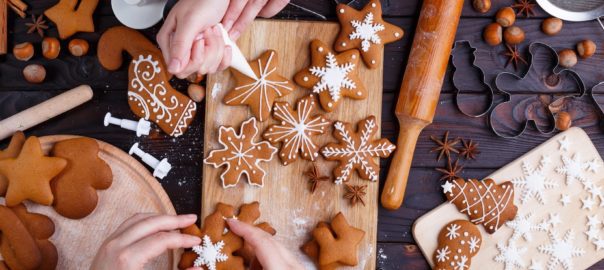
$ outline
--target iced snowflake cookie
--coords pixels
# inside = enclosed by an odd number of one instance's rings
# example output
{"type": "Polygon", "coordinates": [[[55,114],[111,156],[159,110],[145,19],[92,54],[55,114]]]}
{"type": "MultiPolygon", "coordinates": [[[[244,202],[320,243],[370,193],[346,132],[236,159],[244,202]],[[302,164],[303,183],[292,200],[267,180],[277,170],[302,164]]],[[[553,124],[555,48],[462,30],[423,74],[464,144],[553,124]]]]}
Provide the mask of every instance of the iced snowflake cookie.
{"type": "Polygon", "coordinates": [[[512,183],[508,181],[498,185],[491,179],[486,179],[481,181],[473,179],[466,181],[462,179],[454,179],[456,180],[446,182],[442,187],[448,201],[456,206],[460,212],[467,215],[472,223],[482,225],[488,233],[492,234],[507,222],[514,219],[518,210],[514,203],[514,187],[512,183]]]}
{"type": "Polygon", "coordinates": [[[286,102],[279,102],[275,103],[273,117],[281,124],[269,126],[262,136],[272,144],[281,143],[281,148],[279,156],[284,166],[296,161],[299,152],[302,158],[307,160],[314,161],[318,155],[318,147],[312,139],[311,136],[323,134],[325,129],[329,124],[327,119],[321,115],[316,115],[317,106],[314,96],[310,96],[300,99],[297,103],[295,110],[286,102]]]}
{"type": "Polygon", "coordinates": [[[256,118],[261,122],[268,120],[275,99],[289,94],[295,89],[293,84],[287,79],[277,73],[278,56],[276,51],[272,50],[268,50],[257,59],[249,62],[249,63],[259,79],[251,78],[234,69],[230,69],[234,77],[237,82],[236,87],[226,94],[223,100],[226,105],[248,105],[256,118]]]}
{"type": "Polygon", "coordinates": [[[309,67],[303,69],[296,74],[294,78],[295,82],[301,86],[307,88],[312,89],[313,93],[318,94],[322,108],[328,112],[335,110],[343,97],[348,97],[357,100],[365,99],[368,95],[358,75],[359,58],[359,54],[358,50],[350,50],[336,55],[329,47],[319,40],[313,40],[310,45],[311,55],[311,63],[309,67]]]}
{"type": "Polygon", "coordinates": [[[313,239],[305,244],[301,247],[302,251],[312,258],[318,263],[319,269],[323,270],[328,269],[334,269],[338,266],[356,266],[358,263],[358,247],[364,236],[365,232],[349,225],[344,215],[340,212],[335,217],[330,224],[325,223],[321,223],[312,231],[313,239]]]}
{"type": "Polygon", "coordinates": [[[402,39],[404,32],[400,27],[385,22],[382,18],[382,8],[379,0],[371,0],[363,9],[359,11],[345,4],[338,4],[336,12],[341,25],[340,33],[334,45],[336,51],[340,52],[351,49],[359,49],[366,65],[371,69],[379,67],[383,61],[380,57],[380,52],[384,49],[384,45],[398,40],[402,39]]]}
{"type": "Polygon", "coordinates": [[[252,185],[262,187],[266,172],[260,166],[260,162],[269,162],[277,151],[268,141],[255,142],[258,131],[256,118],[252,118],[242,123],[239,134],[231,127],[220,126],[218,140],[223,149],[211,151],[204,163],[211,165],[215,168],[226,166],[226,168],[220,177],[224,188],[234,187],[242,176],[246,175],[249,184],[252,185]]]}
{"type": "Polygon", "coordinates": [[[446,270],[469,269],[471,264],[471,260],[478,252],[482,244],[482,238],[480,232],[476,226],[470,222],[465,220],[456,220],[449,223],[442,228],[438,236],[438,245],[433,256],[433,260],[435,264],[433,269],[440,270],[446,270]]]}
{"type": "Polygon", "coordinates": [[[350,123],[335,122],[334,127],[334,136],[340,143],[331,143],[321,149],[321,153],[327,160],[340,162],[333,172],[336,184],[340,184],[349,180],[352,176],[353,169],[356,170],[361,178],[366,180],[377,181],[379,177],[378,172],[379,166],[374,159],[375,157],[386,158],[395,150],[396,146],[386,139],[373,140],[373,137],[379,131],[375,116],[371,116],[359,122],[357,126],[357,133],[350,123]]]}

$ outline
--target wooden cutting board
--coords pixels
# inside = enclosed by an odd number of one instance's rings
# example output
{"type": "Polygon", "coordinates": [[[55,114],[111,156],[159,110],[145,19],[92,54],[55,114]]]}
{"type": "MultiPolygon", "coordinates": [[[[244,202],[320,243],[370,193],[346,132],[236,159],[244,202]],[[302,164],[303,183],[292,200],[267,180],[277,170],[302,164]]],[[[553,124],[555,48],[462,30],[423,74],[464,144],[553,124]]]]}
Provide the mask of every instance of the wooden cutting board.
{"type": "MultiPolygon", "coordinates": [[[[111,187],[104,191],[98,191],[99,199],[98,205],[94,212],[85,218],[78,220],[73,220],[65,218],[56,213],[53,208],[25,202],[29,211],[43,214],[50,217],[55,224],[55,232],[51,239],[57,248],[59,256],[59,261],[56,269],[88,269],[99,247],[114,230],[127,219],[137,213],[147,213],[176,214],[173,205],[161,185],[141,163],[123,151],[109,144],[98,141],[101,151],[99,156],[110,165],[113,173],[113,182],[111,187]]],[[[177,251],[166,253],[146,265],[145,269],[175,269],[178,257],[177,251]]],[[[76,137],[74,136],[48,136],[39,138],[44,150],[48,152],[54,143],[76,137]]],[[[0,204],[4,204],[4,198],[0,198],[0,204]]]]}
{"type": "MultiPolygon", "coordinates": [[[[592,210],[582,209],[582,200],[590,197],[588,192],[584,190],[582,184],[576,181],[567,186],[565,175],[555,172],[556,168],[563,166],[562,155],[571,157],[575,154],[579,154],[582,161],[588,162],[594,160],[602,165],[603,161],[597,150],[585,132],[579,128],[573,128],[554,137],[533,150],[487,177],[493,179],[498,183],[525,176],[522,166],[523,161],[534,168],[538,166],[543,155],[551,156],[552,163],[543,167],[544,175],[559,187],[545,190],[544,194],[545,204],[541,204],[536,198],[531,197],[522,205],[521,200],[521,195],[523,188],[515,184],[515,197],[514,202],[518,209],[517,218],[533,213],[529,221],[536,224],[549,220],[550,214],[559,214],[561,222],[555,226],[553,230],[558,238],[563,239],[568,230],[572,229],[574,233],[574,244],[585,251],[584,255],[572,258],[574,269],[585,269],[604,258],[604,250],[597,251],[595,245],[588,240],[586,236],[588,216],[596,216],[600,222],[597,226],[600,239],[604,239],[604,228],[602,227],[604,219],[604,202],[596,198],[592,210]],[[568,152],[560,151],[560,141],[566,137],[572,142],[568,152]],[[565,206],[560,202],[562,194],[570,195],[570,203],[565,206]]],[[[417,219],[413,228],[413,234],[416,241],[429,263],[433,266],[433,254],[437,246],[437,236],[440,230],[448,223],[457,219],[468,219],[466,215],[460,213],[454,205],[449,203],[445,203],[417,219]]],[[[504,264],[495,262],[494,258],[500,253],[496,245],[500,243],[507,245],[509,239],[513,233],[513,229],[505,225],[490,236],[482,226],[478,226],[482,236],[482,245],[478,253],[472,260],[472,269],[484,269],[486,265],[490,269],[504,269],[504,264]]],[[[550,256],[539,251],[537,247],[550,244],[549,227],[547,231],[534,230],[530,232],[533,240],[528,241],[522,237],[515,241],[517,247],[527,247],[526,251],[520,254],[525,265],[522,269],[528,269],[531,265],[531,259],[541,263],[543,269],[547,269],[550,256]]],[[[604,180],[601,176],[604,168],[600,166],[596,173],[585,170],[586,179],[590,180],[604,191],[604,180]]],[[[556,269],[564,269],[559,265],[556,269]]]]}
{"type": "MultiPolygon", "coordinates": [[[[345,186],[323,181],[313,195],[309,191],[309,186],[303,172],[310,168],[312,162],[299,160],[287,166],[282,166],[276,155],[272,162],[261,165],[268,171],[263,188],[250,186],[244,177],[235,188],[223,189],[219,177],[225,167],[216,169],[204,164],[202,194],[202,216],[206,216],[214,211],[216,203],[222,202],[234,205],[256,201],[260,202],[262,214],[261,220],[269,222],[278,230],[277,239],[286,245],[310,269],[315,268],[308,258],[299,251],[300,246],[310,238],[310,233],[319,221],[329,221],[341,210],[351,225],[366,231],[365,236],[359,250],[359,264],[356,269],[375,269],[376,239],[378,204],[378,183],[362,180],[354,173],[350,184],[368,184],[366,206],[358,205],[352,208],[343,197],[345,186]]],[[[310,54],[309,44],[312,39],[319,39],[328,44],[333,44],[340,27],[337,23],[291,21],[257,20],[249,30],[240,38],[238,43],[244,55],[253,60],[267,50],[274,49],[279,53],[279,63],[277,72],[292,80],[295,73],[308,65],[310,54]]],[[[212,150],[220,148],[217,138],[220,125],[234,126],[238,133],[241,123],[252,116],[247,106],[226,106],[222,101],[225,94],[233,88],[234,82],[229,71],[208,77],[206,103],[205,140],[204,151],[206,155],[212,150]]],[[[325,114],[328,119],[356,123],[370,115],[376,115],[378,123],[381,123],[383,69],[369,70],[361,63],[359,73],[369,93],[367,100],[353,101],[346,98],[333,113],[325,114]]],[[[310,94],[311,90],[296,87],[295,92],[277,101],[286,101],[293,105],[296,100],[310,94]]],[[[331,176],[336,163],[319,158],[317,163],[321,169],[322,174],[331,176]]],[[[333,141],[331,125],[325,134],[316,141],[320,146],[333,141]]],[[[259,129],[262,133],[268,125],[276,123],[272,118],[259,125],[259,129]]]]}

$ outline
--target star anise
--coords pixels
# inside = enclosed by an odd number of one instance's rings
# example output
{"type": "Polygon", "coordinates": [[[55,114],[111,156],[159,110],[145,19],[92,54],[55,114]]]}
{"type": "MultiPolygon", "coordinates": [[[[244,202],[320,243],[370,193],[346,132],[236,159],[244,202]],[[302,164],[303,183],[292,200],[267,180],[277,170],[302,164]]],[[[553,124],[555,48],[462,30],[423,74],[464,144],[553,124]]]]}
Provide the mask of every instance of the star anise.
{"type": "Polygon", "coordinates": [[[451,181],[461,177],[458,176],[463,169],[463,166],[459,165],[459,160],[457,160],[452,165],[451,160],[449,160],[447,165],[448,165],[446,169],[444,168],[436,168],[436,171],[440,172],[444,175],[438,180],[442,181],[444,180],[451,181]]]}
{"type": "Polygon", "coordinates": [[[439,151],[439,154],[437,160],[440,161],[444,155],[445,156],[450,160],[450,158],[451,152],[458,153],[460,151],[453,146],[457,145],[460,141],[460,139],[448,140],[449,135],[449,131],[446,131],[442,140],[440,140],[433,136],[429,137],[434,142],[439,145],[431,150],[431,152],[434,152],[439,151]]]}
{"type": "Polygon", "coordinates": [[[463,147],[460,149],[460,153],[459,154],[468,160],[472,159],[476,159],[476,156],[481,153],[478,149],[478,144],[473,142],[473,140],[462,140],[463,147]]]}
{"type": "Polygon", "coordinates": [[[523,58],[515,44],[513,48],[510,45],[506,44],[507,52],[503,54],[509,59],[505,65],[506,69],[510,63],[513,63],[514,67],[515,70],[516,68],[517,70],[519,61],[523,62],[526,66],[529,63],[523,58]]]}
{"type": "Polygon", "coordinates": [[[344,196],[345,198],[350,200],[350,202],[353,206],[357,204],[359,202],[363,204],[363,206],[365,206],[364,197],[366,194],[367,185],[353,185],[345,184],[346,190],[346,192],[344,196]]]}
{"type": "Polygon", "coordinates": [[[28,28],[27,33],[30,34],[37,31],[37,33],[41,36],[39,37],[44,37],[44,30],[48,29],[48,27],[46,24],[46,20],[44,20],[44,16],[42,15],[41,15],[36,18],[32,13],[32,22],[30,23],[25,23],[25,24],[28,28]]]}
{"type": "Polygon", "coordinates": [[[516,3],[511,6],[511,7],[515,9],[519,9],[519,10],[516,15],[521,15],[523,12],[527,18],[531,15],[535,16],[536,15],[534,11],[535,5],[532,1],[533,0],[516,0],[516,3]]]}
{"type": "Polygon", "coordinates": [[[318,168],[315,163],[313,163],[311,168],[303,174],[309,178],[309,182],[310,188],[311,193],[314,193],[319,183],[323,181],[327,181],[331,178],[327,176],[320,176],[320,173],[318,168]]]}

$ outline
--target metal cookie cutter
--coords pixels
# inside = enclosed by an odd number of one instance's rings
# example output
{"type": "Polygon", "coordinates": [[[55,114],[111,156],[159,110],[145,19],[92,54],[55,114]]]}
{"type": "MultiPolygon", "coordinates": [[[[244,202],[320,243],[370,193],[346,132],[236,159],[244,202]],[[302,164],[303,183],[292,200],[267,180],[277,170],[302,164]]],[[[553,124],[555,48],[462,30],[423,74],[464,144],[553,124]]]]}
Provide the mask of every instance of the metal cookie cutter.
{"type": "Polygon", "coordinates": [[[584,21],[597,20],[602,28],[604,29],[604,24],[602,20],[604,16],[604,2],[600,0],[536,0],[543,10],[544,10],[551,15],[567,21],[584,21]]]}

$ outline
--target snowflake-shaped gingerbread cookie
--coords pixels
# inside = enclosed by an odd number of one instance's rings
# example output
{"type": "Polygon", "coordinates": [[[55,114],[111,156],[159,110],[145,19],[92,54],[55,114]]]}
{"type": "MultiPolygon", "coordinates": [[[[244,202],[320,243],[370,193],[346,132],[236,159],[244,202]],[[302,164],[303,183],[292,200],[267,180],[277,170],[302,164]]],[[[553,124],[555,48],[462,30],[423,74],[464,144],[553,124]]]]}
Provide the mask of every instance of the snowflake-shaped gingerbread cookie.
{"type": "Polygon", "coordinates": [[[209,155],[203,162],[207,164],[212,165],[216,168],[226,166],[225,170],[221,175],[222,184],[224,188],[233,187],[238,183],[242,175],[246,174],[249,184],[262,187],[265,175],[264,169],[260,167],[260,162],[269,162],[277,151],[268,141],[255,142],[258,131],[256,118],[250,118],[241,125],[239,134],[237,134],[233,127],[220,126],[218,138],[220,145],[224,148],[217,150],[211,151],[209,155]]]}
{"type": "Polygon", "coordinates": [[[358,132],[355,132],[351,124],[340,122],[334,123],[334,137],[340,141],[339,143],[332,143],[322,148],[321,152],[327,160],[336,160],[341,163],[333,170],[336,184],[340,184],[347,181],[352,177],[352,171],[356,169],[360,177],[367,180],[377,181],[379,176],[378,174],[379,166],[374,160],[375,157],[387,158],[396,148],[388,139],[371,140],[378,130],[375,116],[370,116],[358,123],[358,132]]]}
{"type": "Polygon", "coordinates": [[[268,119],[275,99],[289,94],[295,89],[293,84],[287,79],[277,73],[278,56],[276,51],[268,50],[257,59],[249,62],[250,65],[258,78],[251,78],[234,69],[231,70],[237,82],[237,86],[223,97],[226,105],[248,105],[254,115],[261,122],[268,119]]]}
{"type": "Polygon", "coordinates": [[[366,89],[362,84],[358,74],[359,52],[356,50],[350,50],[337,55],[325,44],[318,40],[313,40],[310,45],[311,53],[311,63],[309,67],[303,69],[296,74],[294,79],[300,86],[311,89],[314,93],[318,94],[322,108],[328,112],[333,111],[342,100],[343,96],[358,100],[365,99],[367,95],[366,89]]]}
{"type": "Polygon", "coordinates": [[[264,132],[263,137],[271,143],[282,143],[279,156],[283,164],[287,165],[296,160],[299,151],[303,159],[314,161],[318,155],[319,148],[311,138],[313,136],[323,134],[326,127],[330,124],[323,115],[315,115],[318,106],[313,95],[310,96],[300,99],[297,103],[295,111],[287,102],[279,102],[275,103],[273,115],[276,120],[281,121],[279,125],[272,125],[264,132]]]}
{"type": "Polygon", "coordinates": [[[341,31],[335,43],[335,50],[339,52],[357,48],[360,49],[364,61],[367,66],[372,69],[380,66],[382,61],[381,55],[384,45],[401,39],[405,32],[398,26],[385,22],[382,18],[382,8],[379,0],[372,0],[361,10],[357,10],[345,4],[339,4],[337,7],[337,15],[341,25],[341,31]]]}

